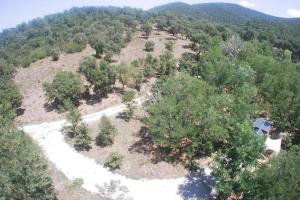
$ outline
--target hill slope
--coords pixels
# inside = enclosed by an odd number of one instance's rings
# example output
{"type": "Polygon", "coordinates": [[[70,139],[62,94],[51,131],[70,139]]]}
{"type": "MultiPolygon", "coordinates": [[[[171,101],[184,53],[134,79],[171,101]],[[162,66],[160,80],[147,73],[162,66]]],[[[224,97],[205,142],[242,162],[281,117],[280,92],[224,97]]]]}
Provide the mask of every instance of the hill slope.
{"type": "Polygon", "coordinates": [[[296,23],[300,24],[300,19],[295,18],[293,19],[289,19],[276,17],[269,15],[247,8],[240,6],[236,4],[224,3],[206,3],[189,5],[181,2],[172,3],[156,7],[149,10],[149,12],[160,12],[164,11],[168,13],[190,17],[196,19],[200,19],[207,20],[212,22],[223,23],[234,25],[238,25],[243,24],[249,21],[259,20],[263,20],[277,22],[281,22],[296,23]]]}

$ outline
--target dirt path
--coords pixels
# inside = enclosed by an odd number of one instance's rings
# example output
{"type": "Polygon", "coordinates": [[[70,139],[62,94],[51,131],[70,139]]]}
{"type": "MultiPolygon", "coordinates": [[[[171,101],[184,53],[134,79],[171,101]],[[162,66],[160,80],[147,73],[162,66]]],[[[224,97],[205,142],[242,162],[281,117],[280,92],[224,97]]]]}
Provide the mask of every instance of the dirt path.
{"type": "MultiPolygon", "coordinates": [[[[16,73],[15,80],[24,98],[21,107],[25,112],[16,119],[21,123],[24,124],[48,122],[64,118],[64,115],[59,113],[54,110],[50,110],[45,107],[46,102],[42,86],[44,82],[48,82],[52,80],[55,75],[58,71],[71,71],[75,72],[79,69],[80,61],[87,56],[91,56],[96,52],[88,45],[82,52],[71,54],[61,54],[59,60],[55,62],[48,58],[43,59],[31,64],[28,68],[18,68],[16,73]]],[[[138,31],[134,33],[134,34],[131,42],[121,51],[120,55],[115,55],[114,58],[118,63],[123,62],[129,63],[135,59],[144,58],[148,54],[143,50],[146,39],[141,37],[142,33],[138,31]]],[[[83,114],[93,113],[119,103],[121,102],[121,96],[116,93],[112,93],[107,96],[109,97],[97,102],[91,104],[84,101],[80,102],[83,104],[79,108],[83,114]]],[[[171,37],[168,33],[162,31],[159,36],[154,30],[148,39],[155,42],[155,48],[153,54],[159,56],[164,50],[164,44],[167,39],[171,37]]],[[[185,49],[182,47],[190,42],[186,40],[179,39],[175,41],[174,52],[175,57],[179,58],[182,53],[191,51],[189,49],[185,49]]],[[[144,88],[148,88],[154,83],[150,81],[143,86],[144,88]]]]}
{"type": "MultiPolygon", "coordinates": [[[[77,152],[65,142],[63,134],[61,132],[62,127],[66,122],[63,120],[57,122],[45,123],[35,125],[25,126],[24,131],[30,135],[41,147],[45,155],[54,165],[61,172],[70,180],[81,178],[84,182],[82,187],[88,191],[95,193],[99,193],[99,188],[103,188],[108,184],[112,182],[118,182],[121,186],[125,186],[127,189],[126,196],[136,200],[151,200],[155,199],[160,200],[194,199],[201,200],[211,199],[211,189],[212,181],[209,175],[211,170],[207,167],[206,167],[199,171],[199,173],[191,175],[190,177],[185,177],[173,179],[151,179],[133,180],[109,171],[101,165],[97,164],[95,160],[88,158],[77,152]]],[[[100,112],[85,116],[83,118],[85,122],[92,122],[100,119],[103,114],[110,116],[118,113],[122,111],[126,108],[124,104],[119,104],[119,105],[109,108],[100,112]]],[[[115,200],[119,194],[124,193],[120,190],[118,190],[111,196],[115,200]]],[[[143,102],[142,97],[137,102],[143,102]]]]}

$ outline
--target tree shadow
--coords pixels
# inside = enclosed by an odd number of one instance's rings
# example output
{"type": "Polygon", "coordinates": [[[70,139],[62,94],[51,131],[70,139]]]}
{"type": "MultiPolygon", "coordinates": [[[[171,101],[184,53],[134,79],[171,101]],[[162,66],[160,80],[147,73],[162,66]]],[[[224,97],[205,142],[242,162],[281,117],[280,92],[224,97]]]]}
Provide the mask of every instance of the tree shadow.
{"type": "Polygon", "coordinates": [[[185,49],[190,49],[191,48],[191,44],[189,44],[181,46],[185,49]]]}
{"type": "Polygon", "coordinates": [[[22,108],[17,108],[16,111],[17,116],[19,116],[23,115],[26,109],[22,108]]]}
{"type": "Polygon", "coordinates": [[[58,105],[59,105],[57,101],[55,101],[51,103],[47,102],[43,104],[45,105],[43,105],[45,110],[47,111],[45,112],[50,112],[55,110],[58,109],[58,105]]]}
{"type": "Polygon", "coordinates": [[[214,194],[215,181],[214,180],[212,176],[207,173],[205,173],[205,170],[206,169],[202,168],[197,171],[193,172],[186,176],[186,182],[183,184],[179,186],[179,193],[182,197],[185,200],[195,199],[196,200],[210,200],[215,199],[214,194]]]}
{"type": "Polygon", "coordinates": [[[144,126],[142,126],[137,135],[140,139],[128,148],[129,152],[133,153],[133,152],[137,153],[141,153],[150,156],[150,159],[153,164],[156,164],[163,161],[174,164],[177,163],[177,159],[172,159],[167,156],[171,153],[169,148],[165,148],[154,144],[153,139],[153,138],[149,133],[148,128],[144,126]]]}
{"type": "Polygon", "coordinates": [[[139,35],[139,38],[143,39],[147,39],[146,40],[150,37],[148,36],[147,35],[143,33],[143,35],[142,33],[140,37],[139,35]]]}
{"type": "Polygon", "coordinates": [[[90,151],[88,150],[92,149],[91,145],[78,145],[74,144],[74,149],[75,147],[76,151],[90,151]]]}
{"type": "Polygon", "coordinates": [[[102,100],[105,96],[101,95],[92,95],[87,98],[86,99],[86,104],[89,105],[93,106],[94,105],[101,102],[102,100]]]}

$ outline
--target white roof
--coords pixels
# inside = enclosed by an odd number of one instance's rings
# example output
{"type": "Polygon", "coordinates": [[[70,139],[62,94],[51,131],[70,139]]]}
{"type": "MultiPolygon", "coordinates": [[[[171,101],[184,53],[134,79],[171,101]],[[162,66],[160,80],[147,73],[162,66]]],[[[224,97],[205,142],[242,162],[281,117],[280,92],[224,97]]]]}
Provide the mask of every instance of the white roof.
{"type": "Polygon", "coordinates": [[[281,143],[282,139],[281,138],[279,139],[272,139],[269,137],[268,136],[265,142],[266,150],[272,150],[276,152],[277,153],[279,153],[281,149],[281,143]]]}

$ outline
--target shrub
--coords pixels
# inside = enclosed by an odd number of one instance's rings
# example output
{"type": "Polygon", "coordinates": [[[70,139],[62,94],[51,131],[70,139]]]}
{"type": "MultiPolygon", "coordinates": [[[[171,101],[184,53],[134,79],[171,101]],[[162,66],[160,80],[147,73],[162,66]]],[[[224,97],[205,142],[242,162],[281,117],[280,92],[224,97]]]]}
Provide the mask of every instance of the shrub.
{"type": "Polygon", "coordinates": [[[59,50],[55,48],[56,49],[52,49],[50,53],[51,56],[53,61],[57,61],[59,58],[59,50]]]}
{"type": "Polygon", "coordinates": [[[74,145],[77,150],[88,150],[90,149],[90,145],[92,140],[91,136],[89,135],[89,131],[86,124],[82,123],[75,129],[74,145]]]}
{"type": "Polygon", "coordinates": [[[31,52],[31,56],[34,61],[45,58],[46,57],[49,55],[47,51],[42,49],[36,49],[38,50],[33,50],[35,51],[31,52]]]}
{"type": "Polygon", "coordinates": [[[113,171],[114,170],[119,169],[121,166],[122,162],[124,158],[124,156],[116,152],[115,153],[111,153],[105,161],[104,166],[104,167],[108,168],[113,171]]]}
{"type": "Polygon", "coordinates": [[[151,41],[147,41],[145,44],[145,50],[148,51],[153,51],[154,49],[155,43],[151,41]]]}
{"type": "Polygon", "coordinates": [[[132,90],[127,90],[129,91],[125,91],[122,97],[122,101],[125,103],[128,103],[132,101],[133,100],[135,96],[135,92],[132,90]]]}
{"type": "Polygon", "coordinates": [[[48,100],[52,102],[57,101],[58,104],[64,107],[65,107],[64,102],[68,101],[74,104],[78,103],[78,102],[81,97],[84,90],[83,84],[78,74],[71,72],[65,72],[61,71],[63,72],[58,72],[55,76],[52,82],[53,83],[44,83],[44,89],[46,93],[48,100]]]}
{"type": "Polygon", "coordinates": [[[96,139],[96,144],[101,146],[105,146],[113,144],[113,138],[116,134],[116,130],[115,126],[112,125],[109,119],[109,118],[104,115],[104,116],[101,117],[100,123],[99,125],[100,131],[96,139]]]}
{"type": "Polygon", "coordinates": [[[165,49],[169,51],[173,51],[174,43],[171,41],[167,41],[165,44],[165,49]]]}
{"type": "Polygon", "coordinates": [[[80,44],[75,42],[70,42],[66,44],[65,49],[66,53],[72,53],[81,52],[85,47],[85,45],[84,44],[80,44]]]}

